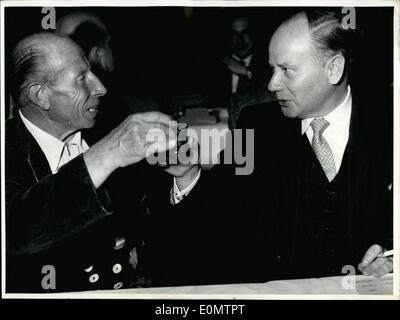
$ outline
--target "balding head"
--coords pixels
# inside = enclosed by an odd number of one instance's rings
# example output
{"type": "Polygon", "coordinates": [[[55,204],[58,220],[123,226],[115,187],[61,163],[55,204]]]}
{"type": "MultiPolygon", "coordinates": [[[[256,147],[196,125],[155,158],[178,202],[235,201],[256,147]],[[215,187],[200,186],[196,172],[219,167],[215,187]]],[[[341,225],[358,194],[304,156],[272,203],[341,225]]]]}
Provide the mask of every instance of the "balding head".
{"type": "Polygon", "coordinates": [[[308,10],[299,13],[293,16],[283,23],[276,31],[274,35],[278,36],[289,30],[292,38],[299,36],[310,41],[315,56],[323,63],[328,59],[336,54],[342,55],[345,59],[347,63],[351,63],[355,59],[356,53],[356,48],[358,40],[358,32],[350,28],[345,29],[342,24],[343,14],[337,11],[321,10],[308,10]]]}
{"type": "Polygon", "coordinates": [[[289,117],[297,117],[302,119],[325,116],[340,104],[347,92],[347,65],[348,51],[343,37],[344,31],[337,31],[342,28],[340,20],[333,14],[321,12],[302,12],[293,16],[282,24],[274,33],[269,44],[269,63],[274,70],[273,75],[268,85],[269,90],[275,94],[282,107],[283,113],[289,117]]]}
{"type": "Polygon", "coordinates": [[[95,122],[99,104],[99,98],[105,94],[106,90],[97,77],[91,72],[90,65],[83,52],[71,39],[48,33],[42,33],[30,36],[22,40],[16,47],[13,53],[13,67],[14,81],[12,85],[15,91],[14,95],[25,117],[46,132],[61,140],[65,139],[74,132],[86,128],[91,128],[95,122]]]}
{"type": "Polygon", "coordinates": [[[66,50],[71,51],[80,52],[79,48],[74,42],[67,38],[50,33],[38,33],[27,37],[21,40],[12,52],[11,79],[11,92],[14,103],[19,107],[22,107],[28,103],[26,90],[29,84],[34,82],[47,83],[51,83],[62,67],[61,53],[66,50]]]}
{"type": "Polygon", "coordinates": [[[99,17],[98,17],[91,12],[75,12],[77,13],[72,13],[65,16],[58,20],[56,30],[57,34],[65,36],[70,36],[75,33],[75,30],[83,23],[89,22],[96,25],[105,32],[108,32],[104,24],[99,17]]]}
{"type": "Polygon", "coordinates": [[[104,71],[111,72],[114,68],[114,64],[111,47],[109,46],[110,36],[105,25],[100,18],[91,12],[87,12],[77,12],[66,15],[59,20],[57,24],[56,33],[63,36],[68,36],[80,46],[84,52],[90,63],[99,67],[104,71]]]}

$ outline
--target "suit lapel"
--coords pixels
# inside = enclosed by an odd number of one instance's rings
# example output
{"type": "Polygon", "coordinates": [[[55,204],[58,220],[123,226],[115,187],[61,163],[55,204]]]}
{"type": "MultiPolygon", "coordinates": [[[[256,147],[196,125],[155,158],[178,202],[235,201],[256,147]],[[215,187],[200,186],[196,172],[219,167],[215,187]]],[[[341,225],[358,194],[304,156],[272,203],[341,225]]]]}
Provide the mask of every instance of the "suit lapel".
{"type": "Polygon", "coordinates": [[[37,181],[41,179],[46,175],[51,174],[51,169],[45,156],[43,152],[38,144],[29,131],[28,131],[18,113],[16,116],[16,128],[18,136],[19,142],[20,140],[22,150],[26,158],[37,181]]]}
{"type": "MultiPolygon", "coordinates": [[[[368,184],[368,178],[371,173],[365,168],[369,167],[368,162],[367,144],[369,140],[364,126],[366,121],[362,118],[364,113],[355,97],[353,96],[352,112],[351,116],[349,134],[349,139],[345,151],[343,159],[348,167],[347,170],[347,183],[348,215],[348,227],[349,243],[354,245],[355,237],[355,232],[360,231],[363,233],[363,226],[366,219],[367,212],[361,212],[359,206],[364,202],[369,200],[362,198],[363,193],[361,191],[366,183],[368,184]],[[356,216],[359,212],[363,216],[356,216]],[[357,224],[355,229],[355,223],[357,224]]],[[[356,254],[354,246],[353,249],[353,256],[356,254]]]]}

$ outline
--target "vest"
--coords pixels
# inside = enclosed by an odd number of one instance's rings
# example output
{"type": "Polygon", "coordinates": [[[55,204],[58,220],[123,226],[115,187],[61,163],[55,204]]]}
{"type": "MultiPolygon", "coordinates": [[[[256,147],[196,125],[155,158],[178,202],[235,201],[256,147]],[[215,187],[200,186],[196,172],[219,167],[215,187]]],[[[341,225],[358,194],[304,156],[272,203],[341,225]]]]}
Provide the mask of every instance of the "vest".
{"type": "Polygon", "coordinates": [[[346,179],[348,175],[348,152],[346,148],[340,169],[334,179],[329,183],[306,135],[302,136],[300,151],[299,181],[298,216],[297,236],[294,243],[294,267],[299,278],[311,277],[336,276],[341,274],[343,266],[353,263],[353,245],[349,237],[351,233],[350,229],[349,204],[346,179]]]}

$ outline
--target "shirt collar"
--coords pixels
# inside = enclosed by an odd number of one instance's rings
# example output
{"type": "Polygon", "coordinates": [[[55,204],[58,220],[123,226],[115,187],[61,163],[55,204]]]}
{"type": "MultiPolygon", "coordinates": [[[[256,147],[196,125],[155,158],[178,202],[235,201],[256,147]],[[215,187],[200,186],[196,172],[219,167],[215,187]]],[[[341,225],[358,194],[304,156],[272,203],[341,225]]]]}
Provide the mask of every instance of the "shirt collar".
{"type": "Polygon", "coordinates": [[[234,54],[232,54],[232,56],[235,60],[242,61],[244,62],[246,67],[248,67],[250,65],[252,58],[253,55],[251,54],[246,57],[247,58],[242,59],[238,57],[234,54]]]}
{"type": "MultiPolygon", "coordinates": [[[[28,130],[32,135],[39,145],[45,155],[48,162],[53,173],[58,171],[59,167],[60,161],[62,157],[66,143],[60,140],[46,132],[34,124],[25,117],[19,109],[19,114],[24,124],[28,130]]],[[[68,143],[74,143],[80,146],[82,145],[82,141],[81,132],[79,131],[72,135],[68,143]]]]}
{"type": "MultiPolygon", "coordinates": [[[[329,122],[331,128],[346,129],[350,122],[351,111],[352,99],[350,85],[347,88],[347,94],[345,98],[341,104],[340,104],[333,110],[327,115],[322,117],[329,122]]],[[[304,134],[309,128],[311,123],[315,118],[309,118],[301,120],[301,133],[304,134]]]]}

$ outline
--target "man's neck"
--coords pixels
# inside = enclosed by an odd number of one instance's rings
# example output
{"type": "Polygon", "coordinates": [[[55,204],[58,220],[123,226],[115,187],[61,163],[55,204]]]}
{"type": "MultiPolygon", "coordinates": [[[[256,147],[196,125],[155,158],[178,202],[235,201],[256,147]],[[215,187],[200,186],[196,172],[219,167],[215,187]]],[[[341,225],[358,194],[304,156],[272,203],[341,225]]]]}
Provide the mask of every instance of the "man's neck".
{"type": "Polygon", "coordinates": [[[22,107],[21,111],[25,118],[27,119],[36,126],[42,130],[53,136],[59,140],[68,142],[72,137],[74,132],[70,131],[70,132],[62,129],[59,124],[55,123],[46,117],[39,111],[35,110],[33,106],[27,106],[23,108],[22,107]]]}
{"type": "Polygon", "coordinates": [[[323,117],[327,115],[333,111],[335,109],[343,102],[347,95],[348,89],[348,84],[344,82],[340,85],[340,86],[336,88],[330,97],[326,100],[325,107],[321,109],[321,112],[316,115],[312,116],[315,117],[323,117]]]}

